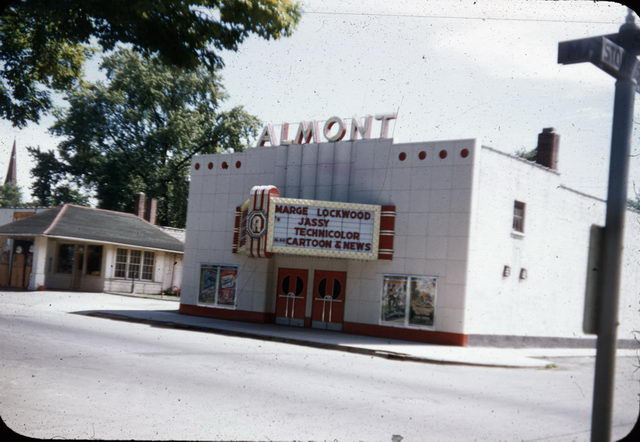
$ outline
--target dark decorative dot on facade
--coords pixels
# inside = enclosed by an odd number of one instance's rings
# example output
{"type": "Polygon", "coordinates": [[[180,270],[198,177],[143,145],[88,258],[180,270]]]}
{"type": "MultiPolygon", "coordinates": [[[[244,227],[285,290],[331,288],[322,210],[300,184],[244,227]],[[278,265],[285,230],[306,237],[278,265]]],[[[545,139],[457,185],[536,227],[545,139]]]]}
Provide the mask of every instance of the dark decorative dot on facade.
{"type": "Polygon", "coordinates": [[[441,150],[439,153],[439,156],[441,159],[445,159],[446,158],[448,154],[446,150],[441,150]]]}
{"type": "Polygon", "coordinates": [[[462,149],[461,153],[460,151],[460,155],[463,159],[464,158],[468,157],[469,153],[469,150],[465,148],[466,149],[462,149]]]}
{"type": "Polygon", "coordinates": [[[236,168],[240,168],[241,167],[241,163],[240,161],[236,161],[235,166],[236,168]]]}
{"type": "Polygon", "coordinates": [[[222,168],[225,169],[229,168],[228,167],[228,163],[227,162],[223,162],[222,164],[222,168]]]}
{"type": "Polygon", "coordinates": [[[195,166],[194,166],[196,170],[199,170],[200,166],[200,165],[199,163],[195,163],[195,166]]]}
{"type": "Polygon", "coordinates": [[[427,155],[428,154],[424,151],[420,151],[418,157],[421,161],[422,160],[426,159],[427,155]]]}
{"type": "Polygon", "coordinates": [[[406,154],[405,152],[401,152],[399,155],[399,159],[400,161],[404,161],[405,160],[407,155],[406,154]]]}
{"type": "Polygon", "coordinates": [[[208,165],[208,169],[213,169],[214,165],[212,162],[209,162],[208,165]]]}

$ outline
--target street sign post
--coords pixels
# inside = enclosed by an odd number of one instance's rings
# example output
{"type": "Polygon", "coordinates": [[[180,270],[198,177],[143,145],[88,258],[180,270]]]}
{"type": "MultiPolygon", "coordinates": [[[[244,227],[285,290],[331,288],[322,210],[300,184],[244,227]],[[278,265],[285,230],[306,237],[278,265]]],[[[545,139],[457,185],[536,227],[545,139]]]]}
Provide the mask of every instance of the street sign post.
{"type": "Polygon", "coordinates": [[[600,293],[596,296],[597,314],[585,319],[586,331],[597,332],[597,348],[592,409],[591,441],[610,441],[617,332],[621,256],[627,198],[628,164],[632,128],[635,93],[639,92],[640,68],[636,56],[640,51],[640,31],[629,8],[625,23],[616,34],[588,38],[558,43],[558,63],[567,64],[590,62],[616,78],[607,202],[606,219],[601,246],[601,255],[597,261],[601,264],[597,283],[600,293]],[[595,319],[597,324],[590,323],[589,319],[595,319]]]}
{"type": "Polygon", "coordinates": [[[588,334],[597,335],[598,321],[598,307],[599,295],[601,291],[601,276],[602,264],[601,260],[602,254],[602,247],[604,228],[597,225],[592,225],[590,231],[590,235],[588,259],[585,296],[583,323],[583,333],[588,334]]]}

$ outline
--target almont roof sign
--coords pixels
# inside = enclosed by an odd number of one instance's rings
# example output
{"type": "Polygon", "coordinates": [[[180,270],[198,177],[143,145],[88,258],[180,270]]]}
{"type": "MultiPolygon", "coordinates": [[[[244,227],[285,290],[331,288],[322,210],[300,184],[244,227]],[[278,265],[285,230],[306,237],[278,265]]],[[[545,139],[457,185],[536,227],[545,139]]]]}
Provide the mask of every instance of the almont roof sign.
{"type": "MultiPolygon", "coordinates": [[[[271,124],[266,124],[257,141],[256,147],[260,147],[265,146],[268,142],[270,146],[316,143],[320,142],[321,133],[328,142],[334,142],[341,141],[347,134],[347,127],[349,127],[349,139],[354,142],[359,137],[362,139],[371,139],[373,122],[374,116],[368,115],[361,119],[354,117],[346,121],[340,117],[334,116],[326,120],[320,129],[320,121],[304,121],[300,122],[293,138],[289,138],[289,123],[282,123],[281,128],[279,142],[276,132],[271,124]]],[[[375,115],[375,120],[380,121],[380,127],[379,138],[388,138],[389,122],[397,117],[396,113],[382,114],[375,115]]]]}

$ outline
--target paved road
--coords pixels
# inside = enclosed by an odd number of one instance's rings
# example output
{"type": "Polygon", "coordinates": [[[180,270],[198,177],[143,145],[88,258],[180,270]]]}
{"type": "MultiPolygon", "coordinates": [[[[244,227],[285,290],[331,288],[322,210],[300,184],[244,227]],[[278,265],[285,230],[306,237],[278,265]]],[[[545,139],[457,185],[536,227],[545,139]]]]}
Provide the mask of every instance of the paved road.
{"type": "MultiPolygon", "coordinates": [[[[593,358],[554,358],[559,368],[543,370],[451,366],[399,361],[264,341],[156,327],[71,314],[67,312],[88,309],[176,308],[176,303],[98,294],[38,293],[0,293],[0,415],[10,427],[22,434],[40,438],[264,440],[359,440],[390,441],[394,434],[403,436],[405,441],[588,440],[593,358]]],[[[635,371],[636,358],[619,358],[614,415],[614,436],[619,439],[628,432],[637,418],[640,371],[635,371]]]]}

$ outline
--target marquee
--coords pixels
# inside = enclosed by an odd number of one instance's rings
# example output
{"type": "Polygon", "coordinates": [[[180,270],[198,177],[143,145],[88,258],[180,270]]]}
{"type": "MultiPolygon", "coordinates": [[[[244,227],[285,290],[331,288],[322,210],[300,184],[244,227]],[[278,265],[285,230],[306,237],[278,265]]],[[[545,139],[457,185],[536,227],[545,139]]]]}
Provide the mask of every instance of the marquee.
{"type": "Polygon", "coordinates": [[[282,198],[271,198],[273,207],[269,214],[267,250],[273,253],[280,253],[362,259],[378,259],[378,239],[380,228],[380,218],[381,206],[350,203],[282,198]]]}
{"type": "Polygon", "coordinates": [[[357,259],[363,260],[392,259],[395,224],[395,206],[385,206],[344,202],[322,201],[302,199],[280,198],[278,189],[274,186],[253,186],[249,199],[236,209],[233,244],[233,252],[247,254],[253,257],[268,258],[276,254],[286,254],[357,259]]]}

